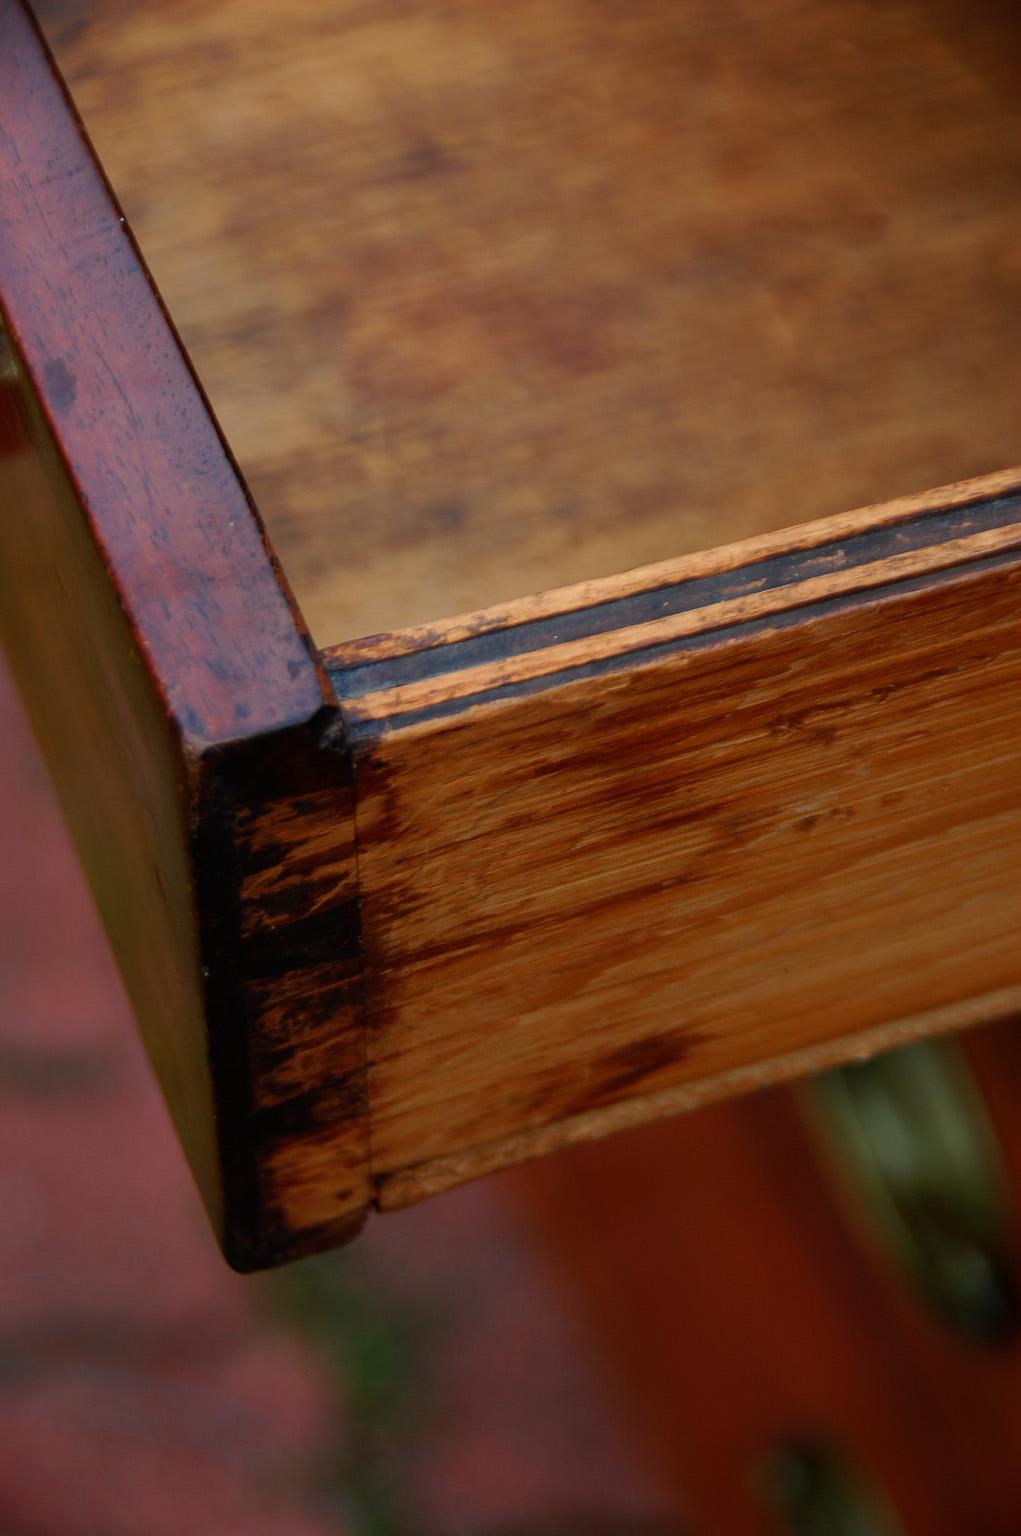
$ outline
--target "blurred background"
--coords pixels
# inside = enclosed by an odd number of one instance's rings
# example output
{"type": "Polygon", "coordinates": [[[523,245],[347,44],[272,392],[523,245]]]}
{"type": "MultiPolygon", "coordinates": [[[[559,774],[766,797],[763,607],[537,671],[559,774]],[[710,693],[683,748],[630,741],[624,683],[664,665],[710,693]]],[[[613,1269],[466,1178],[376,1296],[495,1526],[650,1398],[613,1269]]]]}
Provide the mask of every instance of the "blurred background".
{"type": "Polygon", "coordinates": [[[1021,1187],[1021,1051],[1013,1021],[969,1035],[966,1046],[831,1074],[805,1104],[804,1090],[774,1090],[579,1148],[370,1223],[351,1249],[254,1278],[232,1275],[219,1256],[140,1047],[110,958],[10,681],[0,672],[0,1525],[3,1536],[631,1536],[1013,1536],[1021,1519],[1021,1383],[1015,1275],[1017,1190],[1021,1187]],[[852,1150],[863,1125],[878,1133],[850,1183],[824,1153],[820,1114],[852,1150]],[[948,1110],[966,1067],[982,1117],[978,1138],[948,1110]]]}
{"type": "Polygon", "coordinates": [[[528,1237],[527,1220],[507,1180],[488,1180],[390,1220],[373,1220],[352,1250],[245,1280],[229,1272],[219,1256],[139,1043],[107,948],[7,673],[0,670],[0,1530],[4,1536],[524,1536],[667,1533],[680,1529],[674,1504],[657,1481],[621,1409],[561,1275],[528,1237]]]}

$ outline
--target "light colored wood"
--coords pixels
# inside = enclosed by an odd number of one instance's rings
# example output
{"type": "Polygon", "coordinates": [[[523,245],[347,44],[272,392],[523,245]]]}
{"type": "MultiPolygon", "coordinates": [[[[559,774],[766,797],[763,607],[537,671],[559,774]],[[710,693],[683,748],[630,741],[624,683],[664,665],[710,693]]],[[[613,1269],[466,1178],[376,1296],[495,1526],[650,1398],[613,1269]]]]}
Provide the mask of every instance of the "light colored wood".
{"type": "Polygon", "coordinates": [[[249,480],[315,634],[323,642],[431,620],[1001,467],[1019,456],[1021,280],[1016,211],[1021,179],[1021,105],[1011,64],[1021,48],[1017,8],[991,0],[633,0],[405,0],[397,7],[340,0],[41,0],[40,10],[98,148],[249,480]]]}
{"type": "Polygon", "coordinates": [[[449,649],[428,641],[429,678],[376,687],[417,656],[413,652],[335,672],[355,749],[361,907],[368,982],[372,1161],[383,1204],[397,1204],[507,1161],[902,1038],[1011,1010],[1021,995],[1021,729],[1016,702],[1021,692],[1021,499],[1002,478],[955,490],[946,513],[863,514],[853,534],[846,521],[796,530],[763,566],[760,540],[726,554],[715,606],[703,598],[689,615],[678,601],[690,582],[705,582],[705,559],[668,566],[668,583],[643,592],[649,622],[615,629],[613,605],[585,610],[585,591],[561,593],[563,624],[600,614],[604,629],[566,647],[550,642],[549,617],[482,633],[503,654],[477,673],[459,663],[474,628],[458,621],[449,649]],[[654,616],[665,600],[678,610],[667,620],[654,616]],[[742,579],[755,590],[735,600],[742,579]]]}
{"type": "Polygon", "coordinates": [[[500,658],[458,671],[454,676],[442,675],[371,692],[350,702],[348,709],[349,722],[359,725],[407,712],[423,710],[458,699],[469,700],[485,692],[533,678],[542,679],[554,671],[575,669],[598,660],[617,658],[655,646],[787,612],[794,604],[803,605],[912,577],[920,571],[944,570],[1021,547],[1021,527],[1013,525],[950,541],[928,552],[923,567],[915,550],[890,557],[864,570],[842,571],[781,586],[765,592],[716,601],[706,606],[549,647],[529,655],[500,658]]]}
{"type": "Polygon", "coordinates": [[[656,1093],[640,1093],[608,1107],[575,1116],[389,1174],[380,1177],[377,1200],[381,1210],[399,1210],[465,1182],[548,1155],[566,1146],[602,1140],[610,1135],[769,1087],[810,1077],[855,1060],[863,1060],[917,1040],[1021,1017],[1021,986],[1015,986],[862,1031],[850,1042],[844,1037],[734,1068],[715,1077],[699,1078],[656,1093]]]}
{"type": "Polygon", "coordinates": [[[1013,495],[1021,492],[1021,466],[1011,468],[819,519],[799,530],[784,528],[594,580],[572,583],[569,587],[545,590],[479,611],[336,643],[323,649],[328,664],[337,670],[443,647],[457,641],[512,628],[537,620],[648,592],[695,577],[721,576],[753,562],[781,555],[797,547],[799,539],[806,547],[855,535],[866,525],[874,530],[916,520],[920,515],[974,499],[1013,495]]]}

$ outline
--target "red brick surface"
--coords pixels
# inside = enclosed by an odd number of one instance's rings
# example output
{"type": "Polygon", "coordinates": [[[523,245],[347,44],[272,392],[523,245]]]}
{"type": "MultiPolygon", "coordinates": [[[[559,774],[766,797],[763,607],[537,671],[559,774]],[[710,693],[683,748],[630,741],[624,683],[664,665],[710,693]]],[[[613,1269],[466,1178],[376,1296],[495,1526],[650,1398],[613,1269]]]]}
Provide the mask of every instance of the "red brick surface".
{"type": "Polygon", "coordinates": [[[136,1038],[116,976],[10,684],[0,674],[0,1536],[411,1536],[482,1536],[670,1530],[662,1503],[635,1461],[570,1308],[515,1225],[496,1180],[401,1216],[371,1222],[362,1241],[347,1253],[269,1278],[242,1280],[223,1267],[214,1246],[136,1038]]]}

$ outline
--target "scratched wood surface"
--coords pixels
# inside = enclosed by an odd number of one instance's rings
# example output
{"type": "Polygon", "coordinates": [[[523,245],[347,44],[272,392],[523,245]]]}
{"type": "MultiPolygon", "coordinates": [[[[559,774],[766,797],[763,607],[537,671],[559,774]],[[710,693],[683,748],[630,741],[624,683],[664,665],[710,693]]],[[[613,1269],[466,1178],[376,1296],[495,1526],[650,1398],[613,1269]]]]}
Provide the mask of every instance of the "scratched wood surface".
{"type": "Polygon", "coordinates": [[[0,0],[0,537],[0,634],[57,786],[172,1115],[225,1248],[237,1264],[263,1263],[351,1231],[368,1200],[363,1051],[358,1009],[359,962],[350,765],[336,738],[336,706],[319,662],[281,580],[242,483],[20,0],[0,0]],[[328,1194],[313,1173],[329,1162],[328,1194]]]}
{"type": "Polygon", "coordinates": [[[1021,48],[1021,17],[1001,0],[638,0],[621,6],[601,0],[404,0],[399,6],[317,0],[40,0],[39,8],[88,125],[253,489],[317,639],[324,643],[463,611],[998,468],[1018,461],[1021,297],[1021,105],[1012,64],[1021,48]]]}
{"type": "MultiPolygon", "coordinates": [[[[37,590],[61,621],[45,635],[16,573],[4,619],[66,796],[97,848],[116,809],[88,781],[126,792],[121,922],[149,923],[166,873],[177,927],[164,927],[194,1029],[207,1191],[229,1197],[223,1237],[236,1262],[258,1264],[348,1235],[370,1199],[391,1208],[492,1167],[909,1036],[1002,1016],[1018,1006],[1021,484],[1013,473],[728,544],[741,535],[1016,460],[1021,280],[1013,218],[1021,167],[1009,8],[944,0],[611,7],[584,0],[337,5],[43,0],[61,60],[322,642],[396,626],[396,633],[329,652],[334,698],[162,313],[12,0],[0,12],[12,31],[4,191],[14,215],[0,287],[25,381],[13,387],[14,443],[62,464],[53,550],[37,590]],[[148,803],[145,774],[102,780],[102,746],[136,713],[162,801],[148,803]],[[100,713],[71,710],[79,665],[100,713]],[[98,651],[80,638],[114,604],[98,651]],[[169,823],[166,847],[149,837],[156,811],[169,823]]],[[[134,943],[142,995],[173,1033],[173,1001],[134,943]]],[[[31,548],[32,498],[15,491],[2,537],[31,548]]]]}
{"type": "Polygon", "coordinates": [[[334,675],[355,755],[362,922],[366,957],[373,1165],[382,1203],[397,1205],[504,1163],[917,1034],[1002,1016],[1021,1002],[1017,925],[1021,915],[1021,730],[1012,702],[1021,686],[1021,483],[1011,473],[652,569],[621,581],[582,588],[455,623],[445,645],[437,627],[336,653],[334,675]]]}

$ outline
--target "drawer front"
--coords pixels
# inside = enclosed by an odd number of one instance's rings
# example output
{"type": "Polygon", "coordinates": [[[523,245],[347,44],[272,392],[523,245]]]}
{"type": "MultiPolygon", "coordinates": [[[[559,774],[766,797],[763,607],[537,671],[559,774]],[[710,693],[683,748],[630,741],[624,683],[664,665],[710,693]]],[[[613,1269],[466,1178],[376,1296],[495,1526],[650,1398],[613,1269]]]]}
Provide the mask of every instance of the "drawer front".
{"type": "Polygon", "coordinates": [[[1021,865],[1021,665],[1021,477],[1011,472],[320,654],[312,644],[236,467],[27,10],[13,0],[0,7],[0,291],[5,343],[0,400],[0,631],[44,747],[171,1110],[222,1243],[234,1264],[253,1267],[344,1240],[373,1204],[392,1208],[509,1162],[922,1035],[1008,1015],[1021,1003],[1018,927],[1021,865]]]}

